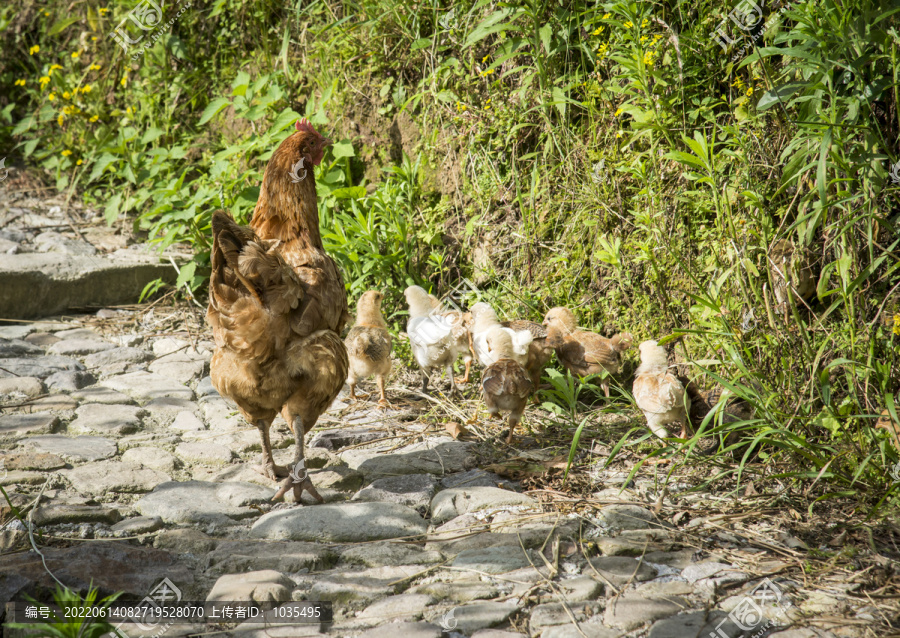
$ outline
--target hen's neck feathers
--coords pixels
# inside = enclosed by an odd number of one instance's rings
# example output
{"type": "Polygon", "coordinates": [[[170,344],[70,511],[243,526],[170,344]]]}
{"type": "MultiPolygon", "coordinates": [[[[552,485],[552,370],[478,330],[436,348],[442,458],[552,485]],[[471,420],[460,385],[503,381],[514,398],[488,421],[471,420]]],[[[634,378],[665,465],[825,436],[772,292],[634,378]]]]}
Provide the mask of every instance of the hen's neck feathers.
{"type": "Polygon", "coordinates": [[[305,162],[303,167],[296,171],[297,176],[306,175],[298,181],[292,181],[292,169],[302,156],[299,149],[300,134],[296,133],[289,137],[276,149],[265,170],[258,201],[250,225],[263,238],[299,243],[301,248],[323,249],[319,225],[315,179],[313,173],[314,167],[305,162]]]}

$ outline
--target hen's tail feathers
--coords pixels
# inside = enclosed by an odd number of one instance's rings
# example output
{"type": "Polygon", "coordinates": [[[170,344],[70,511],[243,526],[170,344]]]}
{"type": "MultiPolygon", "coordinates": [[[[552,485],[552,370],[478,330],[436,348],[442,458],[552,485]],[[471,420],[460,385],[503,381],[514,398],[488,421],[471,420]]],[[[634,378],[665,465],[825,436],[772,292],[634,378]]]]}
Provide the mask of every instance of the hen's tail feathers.
{"type": "Polygon", "coordinates": [[[633,336],[629,333],[621,333],[611,337],[611,343],[614,349],[619,352],[623,352],[629,349],[633,343],[633,336]]]}

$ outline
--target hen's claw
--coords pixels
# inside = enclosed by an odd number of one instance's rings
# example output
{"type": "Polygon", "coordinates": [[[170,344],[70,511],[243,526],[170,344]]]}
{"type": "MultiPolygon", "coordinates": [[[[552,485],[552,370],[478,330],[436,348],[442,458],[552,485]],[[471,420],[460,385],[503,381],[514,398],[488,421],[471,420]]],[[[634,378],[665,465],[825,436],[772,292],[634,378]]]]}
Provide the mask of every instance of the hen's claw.
{"type": "Polygon", "coordinates": [[[272,501],[280,500],[287,492],[293,489],[294,500],[296,505],[302,505],[302,494],[305,490],[320,504],[324,502],[324,498],[317,491],[311,480],[308,476],[299,482],[296,482],[293,477],[288,476],[282,483],[278,492],[273,496],[272,501]]]}
{"type": "Polygon", "coordinates": [[[394,406],[386,399],[380,399],[377,403],[378,408],[382,410],[394,409],[394,406]]]}
{"type": "Polygon", "coordinates": [[[271,463],[264,461],[259,465],[254,466],[254,469],[263,475],[270,479],[275,480],[289,476],[289,471],[287,467],[278,465],[273,462],[271,463]]]}

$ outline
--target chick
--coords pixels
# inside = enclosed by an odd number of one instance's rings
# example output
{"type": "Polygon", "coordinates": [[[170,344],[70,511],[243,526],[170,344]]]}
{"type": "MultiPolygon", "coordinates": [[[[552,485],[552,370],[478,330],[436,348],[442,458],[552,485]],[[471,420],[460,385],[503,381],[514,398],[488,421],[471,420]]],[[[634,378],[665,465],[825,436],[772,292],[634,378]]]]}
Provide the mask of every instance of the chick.
{"type": "Polygon", "coordinates": [[[525,320],[513,320],[501,322],[500,326],[517,331],[527,330],[532,334],[532,340],[528,346],[525,368],[530,376],[533,387],[533,397],[535,404],[539,403],[537,392],[540,386],[540,380],[544,370],[552,357],[554,350],[553,343],[549,337],[546,327],[538,323],[525,320]]]}
{"type": "Polygon", "coordinates": [[[409,318],[407,329],[414,355],[423,377],[423,392],[426,392],[431,373],[436,368],[445,368],[448,372],[452,394],[458,393],[453,374],[453,365],[457,357],[457,339],[453,333],[453,326],[447,318],[436,312],[427,292],[419,286],[410,286],[404,291],[409,309],[409,318]]]}
{"type": "MultiPolygon", "coordinates": [[[[355,389],[358,382],[375,375],[380,394],[378,405],[383,408],[391,407],[385,395],[385,380],[391,370],[391,357],[392,339],[381,313],[382,292],[371,290],[364,293],[358,301],[356,323],[346,336],[345,343],[349,357],[349,369],[347,381],[350,387],[350,398],[357,399],[355,389]]],[[[368,398],[368,394],[358,398],[368,398]]]]}
{"type": "MultiPolygon", "coordinates": [[[[619,372],[621,361],[620,354],[632,346],[632,336],[628,333],[620,333],[609,339],[591,332],[578,330],[574,313],[566,307],[557,307],[550,310],[545,317],[544,324],[548,329],[549,341],[555,346],[557,355],[560,361],[572,374],[581,377],[600,373],[602,369],[611,374],[619,372]]],[[[608,377],[599,382],[606,397],[610,397],[608,377]]]]}
{"type": "Polygon", "coordinates": [[[474,353],[471,334],[471,328],[473,319],[471,313],[455,309],[448,309],[443,307],[441,302],[435,295],[428,295],[433,307],[442,316],[448,320],[452,326],[453,335],[456,339],[456,347],[457,353],[462,355],[466,373],[462,379],[455,379],[457,383],[467,384],[469,380],[474,353]]]}
{"type": "Polygon", "coordinates": [[[485,334],[486,346],[497,360],[487,367],[482,375],[482,385],[484,401],[492,417],[502,418],[501,411],[509,411],[507,445],[512,442],[514,429],[520,421],[526,406],[527,398],[533,391],[533,386],[526,369],[514,359],[514,346],[512,337],[507,330],[497,325],[485,334]]]}
{"type": "Polygon", "coordinates": [[[680,438],[686,438],[688,432],[686,408],[690,407],[690,400],[686,396],[684,387],[673,372],[669,370],[665,349],[659,346],[657,341],[643,341],[639,347],[641,363],[637,370],[633,386],[633,394],[637,404],[646,417],[649,427],[653,434],[661,438],[667,438],[670,433],[662,426],[675,423],[681,426],[680,438]]]}
{"type": "Polygon", "coordinates": [[[810,254],[804,249],[797,249],[790,240],[783,239],[775,242],[770,249],[768,256],[768,263],[775,297],[787,323],[789,314],[789,301],[799,299],[808,300],[816,293],[816,282],[810,262],[810,254]]]}
{"type": "Polygon", "coordinates": [[[527,329],[516,329],[502,326],[495,312],[487,303],[479,302],[472,306],[471,310],[472,318],[472,338],[475,354],[481,364],[487,368],[498,360],[496,356],[491,354],[487,345],[486,336],[493,328],[498,327],[509,335],[511,340],[511,349],[509,357],[525,367],[528,357],[528,348],[533,339],[532,333],[527,329]]]}

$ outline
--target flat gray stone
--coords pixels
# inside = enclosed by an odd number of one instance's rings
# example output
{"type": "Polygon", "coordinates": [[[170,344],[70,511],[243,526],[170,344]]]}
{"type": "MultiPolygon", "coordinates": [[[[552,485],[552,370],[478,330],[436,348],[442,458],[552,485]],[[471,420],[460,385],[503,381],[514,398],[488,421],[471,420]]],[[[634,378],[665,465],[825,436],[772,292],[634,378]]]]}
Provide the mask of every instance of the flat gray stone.
{"type": "Polygon", "coordinates": [[[127,250],[105,257],[47,253],[0,254],[0,281],[4,281],[4,295],[0,296],[0,318],[27,318],[60,314],[71,308],[105,307],[137,302],[146,284],[160,278],[169,283],[174,283],[178,273],[170,263],[162,263],[159,256],[135,250],[127,250]]]}
{"type": "Polygon", "coordinates": [[[462,579],[450,582],[441,581],[419,585],[409,591],[413,593],[426,593],[439,600],[448,600],[460,603],[496,598],[500,592],[497,586],[491,583],[478,580],[462,579]]]}
{"type": "Polygon", "coordinates": [[[385,598],[370,605],[356,616],[362,619],[382,623],[386,623],[407,620],[420,620],[426,608],[434,602],[434,598],[426,594],[402,594],[385,598]]]}
{"type": "Polygon", "coordinates": [[[483,602],[479,603],[473,603],[457,607],[436,620],[442,626],[461,633],[468,634],[480,629],[494,627],[506,622],[512,614],[518,610],[518,605],[514,602],[483,602]]]}
{"type": "MultiPolygon", "coordinates": [[[[58,328],[52,331],[58,339],[100,339],[99,333],[89,328],[68,328],[60,329],[58,328]]],[[[63,324],[64,326],[68,324],[63,324]]]]}
{"type": "Polygon", "coordinates": [[[510,482],[491,472],[476,467],[475,469],[446,476],[441,479],[441,487],[445,489],[458,488],[489,487],[498,487],[502,484],[509,484],[510,482]]]}
{"type": "Polygon", "coordinates": [[[431,504],[432,520],[435,524],[442,523],[461,515],[485,510],[508,509],[514,507],[524,508],[539,507],[535,499],[519,493],[494,487],[473,487],[471,488],[452,488],[439,492],[434,498],[431,504]]]}
{"type": "Polygon", "coordinates": [[[178,445],[175,450],[175,454],[186,463],[195,464],[218,466],[230,464],[234,456],[232,450],[225,446],[213,443],[205,442],[186,442],[178,445]]]}
{"type": "MultiPolygon", "coordinates": [[[[568,602],[579,602],[596,600],[602,596],[605,588],[603,583],[590,576],[582,576],[574,578],[557,581],[557,586],[563,598],[568,602]]],[[[558,597],[554,591],[553,598],[558,597]]]]}
{"type": "Polygon", "coordinates": [[[178,466],[178,461],[176,457],[167,451],[154,447],[135,447],[125,451],[122,456],[122,461],[129,464],[157,470],[168,473],[173,472],[178,466]]]}
{"type": "Polygon", "coordinates": [[[422,565],[435,564],[445,560],[440,552],[433,550],[425,550],[419,546],[402,543],[379,542],[350,546],[341,553],[340,558],[341,563],[364,565],[370,567],[374,567],[403,564],[408,565],[422,565]]]}
{"type": "Polygon", "coordinates": [[[0,337],[0,358],[13,358],[34,355],[40,355],[44,354],[43,349],[26,341],[19,339],[8,339],[0,337]]]}
{"type": "MultiPolygon", "coordinates": [[[[602,623],[602,619],[595,618],[584,622],[580,622],[578,629],[572,624],[556,625],[545,628],[541,634],[541,638],[618,638],[624,635],[622,631],[610,628],[604,627],[602,623]]],[[[687,638],[686,635],[678,638],[687,638]]]]}
{"type": "MultiPolygon", "coordinates": [[[[571,624],[571,619],[563,604],[559,602],[538,605],[532,610],[529,622],[529,629],[533,635],[539,635],[544,628],[557,625],[571,624]]],[[[568,607],[577,622],[581,623],[593,617],[602,611],[603,605],[597,602],[569,602],[568,607]]]]}
{"type": "Polygon", "coordinates": [[[182,523],[191,524],[202,523],[231,524],[236,520],[244,519],[258,515],[259,511],[247,505],[269,502],[272,495],[271,489],[247,483],[224,483],[220,484],[197,481],[167,482],[157,485],[153,491],[139,500],[133,507],[144,516],[158,516],[168,523],[182,523]]]}
{"type": "Polygon", "coordinates": [[[95,434],[119,436],[136,432],[141,426],[141,418],[145,413],[143,409],[134,406],[122,405],[86,404],[76,409],[76,419],[69,426],[69,432],[80,434],[95,434]]]}
{"type": "Polygon", "coordinates": [[[649,510],[640,506],[624,504],[614,504],[602,508],[597,517],[600,524],[614,529],[631,530],[657,528],[664,527],[663,523],[649,510]]]}
{"type": "Polygon", "coordinates": [[[136,468],[130,465],[113,461],[101,461],[84,465],[63,473],[70,480],[77,491],[87,494],[104,494],[108,492],[138,493],[150,491],[160,484],[171,480],[168,475],[159,471],[145,468],[136,468]]]}
{"type": "Polygon", "coordinates": [[[323,542],[354,542],[418,536],[423,535],[427,528],[425,521],[414,510],[392,503],[346,503],[342,504],[329,504],[275,511],[264,515],[255,522],[250,531],[251,537],[279,540],[289,540],[323,542]]]}
{"type": "Polygon", "coordinates": [[[471,570],[479,573],[496,574],[501,574],[530,566],[531,563],[522,548],[506,547],[493,547],[477,550],[464,550],[457,555],[452,564],[453,568],[471,570]]]}
{"type": "Polygon", "coordinates": [[[417,509],[422,508],[427,508],[435,492],[437,480],[430,474],[412,474],[403,476],[377,479],[354,495],[352,500],[367,501],[380,501],[397,503],[417,509]]]}
{"type": "Polygon", "coordinates": [[[9,414],[4,416],[0,416],[0,438],[7,437],[16,437],[34,434],[43,434],[52,432],[59,424],[59,418],[51,414],[44,412],[29,414],[9,414]]]}
{"type": "Polygon", "coordinates": [[[206,554],[206,572],[215,575],[272,569],[286,573],[321,571],[333,565],[337,559],[337,555],[332,548],[316,543],[294,542],[278,542],[278,552],[272,552],[273,544],[265,541],[257,541],[246,539],[220,542],[214,550],[206,554]]]}
{"type": "Polygon", "coordinates": [[[161,518],[157,517],[152,517],[138,516],[123,520],[111,526],[110,530],[121,534],[127,536],[137,535],[157,531],[163,527],[163,522],[161,518]]]}
{"type": "Polygon", "coordinates": [[[308,443],[308,446],[312,448],[322,448],[331,451],[336,451],[342,448],[384,438],[386,435],[384,431],[361,427],[355,428],[338,428],[320,431],[313,436],[308,443]]]}
{"type": "Polygon", "coordinates": [[[195,432],[205,430],[205,426],[203,423],[193,412],[184,410],[177,413],[169,427],[174,430],[184,432],[195,432]]]}
{"type": "Polygon", "coordinates": [[[61,371],[48,376],[45,380],[45,384],[52,392],[71,392],[79,390],[96,382],[96,378],[90,372],[84,371],[61,371]]]}
{"type": "Polygon", "coordinates": [[[193,391],[189,388],[178,382],[165,377],[147,372],[134,372],[106,379],[102,385],[125,394],[140,402],[145,402],[161,398],[168,398],[183,399],[189,401],[193,399],[193,391]]]}
{"type": "Polygon", "coordinates": [[[311,479],[318,489],[327,489],[345,492],[353,492],[359,489],[365,479],[362,474],[344,466],[338,465],[330,467],[318,470],[314,470],[310,472],[311,479]]]}
{"type": "Polygon", "coordinates": [[[440,627],[434,624],[423,622],[398,622],[396,623],[388,623],[381,626],[364,632],[360,634],[358,638],[439,638],[443,635],[440,627]]]}
{"type": "MultiPolygon", "coordinates": [[[[711,635],[716,637],[722,635],[731,636],[735,638],[748,637],[755,633],[754,629],[746,633],[739,627],[723,612],[716,610],[712,610],[708,612],[700,611],[687,613],[658,620],[652,625],[648,634],[648,638],[706,638],[711,635]]],[[[780,634],[770,634],[768,638],[773,638],[780,634]]]]}
{"type": "Polygon", "coordinates": [[[69,357],[46,355],[23,358],[0,358],[0,377],[33,377],[44,379],[56,372],[67,370],[84,370],[84,366],[76,360],[69,357]]]}
{"type": "Polygon", "coordinates": [[[38,525],[46,525],[80,523],[99,523],[114,524],[121,520],[122,516],[117,509],[103,506],[60,504],[50,504],[39,507],[34,514],[34,522],[38,525]]]}
{"type": "Polygon", "coordinates": [[[590,563],[600,574],[617,587],[622,586],[629,582],[635,583],[647,581],[657,576],[657,570],[645,563],[629,557],[599,557],[590,559],[590,563]]]}
{"type": "Polygon", "coordinates": [[[693,583],[699,580],[709,578],[721,572],[734,571],[738,569],[726,563],[714,562],[704,562],[689,565],[682,570],[682,577],[689,582],[693,583]]]}
{"type": "Polygon", "coordinates": [[[475,463],[474,452],[474,443],[470,443],[440,439],[437,443],[432,442],[418,443],[387,453],[383,451],[368,449],[354,449],[345,451],[340,454],[341,459],[351,468],[361,472],[371,480],[381,478],[411,474],[428,473],[440,476],[445,474],[467,470],[475,463]]]}
{"type": "Polygon", "coordinates": [[[201,377],[208,372],[208,361],[204,358],[196,355],[192,356],[184,353],[175,353],[162,357],[151,362],[148,367],[150,372],[176,380],[183,383],[188,383],[201,377]]]}
{"type": "Polygon", "coordinates": [[[675,597],[664,599],[651,599],[627,593],[619,597],[612,599],[607,605],[604,617],[604,624],[628,631],[635,629],[646,623],[676,615],[681,611],[687,610],[690,606],[686,600],[675,597]]]}
{"type": "Polygon", "coordinates": [[[144,349],[132,347],[115,347],[97,353],[91,354],[84,359],[85,366],[89,369],[95,369],[115,364],[126,363],[142,363],[152,359],[152,355],[144,349]]]}
{"type": "Polygon", "coordinates": [[[12,452],[5,454],[0,454],[0,473],[4,468],[7,470],[20,470],[27,471],[31,470],[40,471],[50,471],[64,467],[66,463],[59,455],[44,453],[26,449],[27,450],[12,452]]]}
{"type": "Polygon", "coordinates": [[[200,407],[192,401],[181,398],[174,398],[167,397],[154,399],[142,406],[149,414],[149,419],[154,422],[160,425],[166,426],[170,425],[180,412],[189,412],[195,414],[200,414],[200,407]]]}
{"type": "Polygon", "coordinates": [[[207,376],[199,380],[195,389],[195,393],[199,400],[205,397],[219,397],[221,396],[212,384],[211,377],[207,376]]]}
{"type": "Polygon", "coordinates": [[[42,394],[44,390],[41,380],[35,377],[7,377],[5,378],[0,378],[0,396],[10,396],[17,395],[32,398],[36,397],[42,394]]]}
{"type": "Polygon", "coordinates": [[[514,638],[524,635],[517,632],[507,631],[496,629],[481,629],[472,634],[472,638],[514,638]]]}
{"type": "Polygon", "coordinates": [[[32,437],[22,442],[24,446],[38,451],[57,455],[70,462],[79,463],[89,461],[97,461],[114,456],[117,452],[117,447],[115,442],[107,438],[91,436],[84,436],[70,437],[62,435],[49,435],[32,437]]]}
{"type": "MultiPolygon", "coordinates": [[[[360,608],[385,596],[396,593],[399,583],[412,578],[422,571],[421,565],[409,566],[402,565],[373,568],[355,572],[345,570],[320,573],[311,578],[306,597],[310,600],[328,600],[343,607],[360,608]]],[[[306,586],[301,583],[301,589],[306,590],[306,586]]]]}
{"type": "Polygon", "coordinates": [[[67,356],[82,356],[113,349],[116,345],[100,339],[64,339],[53,344],[47,348],[48,354],[67,356]]]}
{"type": "Polygon", "coordinates": [[[207,596],[206,600],[210,602],[217,601],[283,602],[291,600],[291,592],[294,587],[294,582],[276,570],[261,570],[238,574],[231,574],[220,576],[207,596]]]}
{"type": "Polygon", "coordinates": [[[132,399],[124,394],[105,387],[95,385],[77,390],[71,393],[72,398],[83,404],[91,403],[112,405],[117,404],[121,405],[133,403],[132,399]]]}

